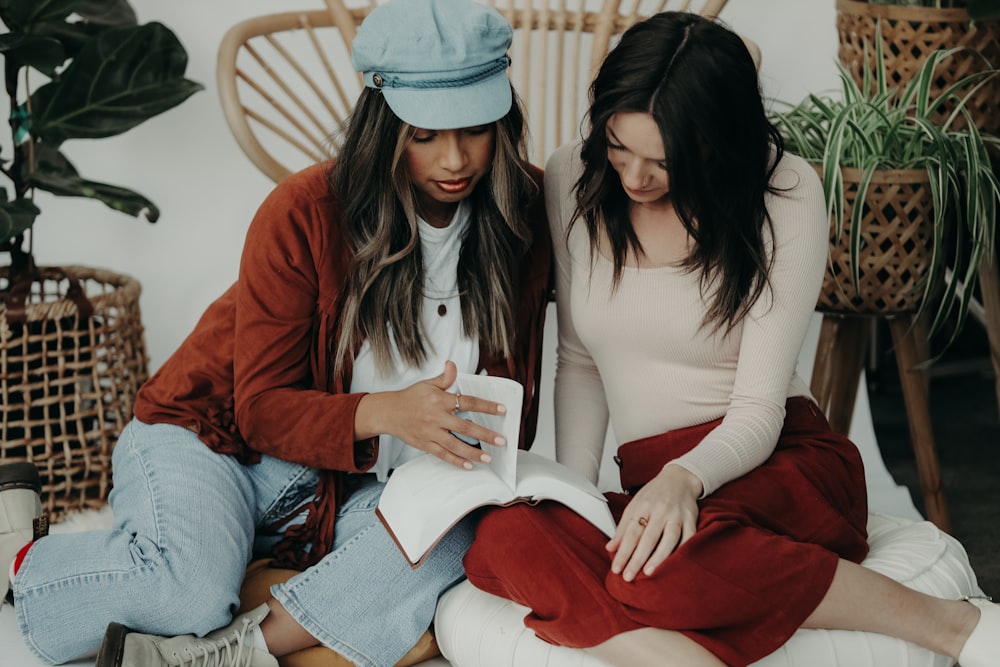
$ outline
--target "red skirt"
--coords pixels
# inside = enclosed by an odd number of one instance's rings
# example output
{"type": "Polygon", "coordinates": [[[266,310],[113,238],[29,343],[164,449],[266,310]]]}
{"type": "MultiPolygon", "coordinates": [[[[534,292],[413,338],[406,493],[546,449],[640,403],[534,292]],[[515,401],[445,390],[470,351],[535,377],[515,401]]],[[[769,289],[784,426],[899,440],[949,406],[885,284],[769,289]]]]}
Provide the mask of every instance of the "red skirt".
{"type": "MultiPolygon", "coordinates": [[[[854,443],[833,431],[813,400],[799,397],[789,399],[783,430],[773,454],[764,464],[699,501],[698,531],[649,576],[641,572],[630,584],[610,572],[611,555],[605,548],[606,536],[566,507],[550,502],[534,507],[522,505],[486,510],[464,564],[469,579],[476,587],[531,608],[524,622],[545,642],[579,648],[595,646],[622,632],[651,627],[680,631],[733,667],[751,664],[773,652],[786,642],[825,597],[840,558],[860,563],[867,553],[867,500],[862,459],[854,443]]],[[[616,521],[633,494],[667,463],[696,446],[719,421],[626,443],[618,449],[624,494],[607,493],[616,521]]]]}

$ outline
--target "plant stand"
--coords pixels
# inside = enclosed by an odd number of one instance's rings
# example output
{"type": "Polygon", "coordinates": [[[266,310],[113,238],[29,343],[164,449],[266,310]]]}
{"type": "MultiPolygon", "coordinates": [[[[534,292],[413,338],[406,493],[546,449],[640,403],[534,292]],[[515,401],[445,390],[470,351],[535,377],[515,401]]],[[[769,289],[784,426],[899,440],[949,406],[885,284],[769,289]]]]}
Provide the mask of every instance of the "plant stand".
{"type": "Polygon", "coordinates": [[[982,265],[978,272],[984,315],[984,321],[983,325],[987,334],[995,382],[995,390],[998,406],[998,412],[1000,412],[1000,266],[995,251],[991,261],[982,265]]]}
{"type": "MultiPolygon", "coordinates": [[[[945,532],[950,532],[950,521],[944,494],[932,425],[929,414],[928,374],[918,366],[927,356],[926,336],[916,317],[911,315],[888,318],[893,342],[912,444],[928,519],[945,532]]],[[[848,433],[870,335],[870,317],[824,315],[811,382],[811,391],[835,430],[840,433],[848,433]]]]}
{"type": "MultiPolygon", "coordinates": [[[[903,89],[931,52],[958,46],[968,49],[967,55],[960,54],[948,59],[931,85],[935,95],[970,73],[986,70],[986,61],[993,67],[1000,67],[1000,20],[984,19],[972,23],[966,9],[874,4],[861,0],[837,0],[837,29],[839,37],[838,59],[850,72],[859,85],[863,85],[866,48],[872,58],[875,52],[876,26],[881,21],[882,43],[888,86],[903,89]]],[[[980,130],[993,133],[1000,131],[1000,107],[995,103],[1000,97],[1000,79],[994,77],[974,94],[967,106],[980,130]]],[[[962,127],[965,123],[958,122],[955,127],[962,127]]]]}
{"type": "MultiPolygon", "coordinates": [[[[932,84],[932,90],[939,92],[967,74],[984,70],[986,61],[995,68],[1000,68],[1000,19],[981,19],[972,24],[966,9],[873,4],[862,0],[836,0],[838,41],[838,58],[859,84],[863,83],[866,45],[870,54],[874,54],[877,21],[881,21],[882,44],[889,85],[903,88],[929,54],[937,50],[960,46],[969,49],[967,54],[952,57],[932,84]]],[[[992,264],[984,264],[979,271],[979,280],[985,316],[982,323],[987,333],[996,381],[996,398],[1000,411],[1000,264],[994,256],[992,264]]],[[[968,108],[979,130],[1000,134],[1000,77],[994,77],[979,89],[970,100],[968,108]]],[[[965,123],[959,120],[955,127],[963,127],[965,123]]]]}
{"type": "Polygon", "coordinates": [[[30,461],[40,468],[43,510],[56,522],[72,511],[103,507],[111,486],[111,452],[121,430],[131,417],[135,393],[149,375],[139,307],[140,284],[128,276],[77,266],[24,268],[11,280],[11,267],[0,267],[0,462],[30,461]]]}
{"type": "Polygon", "coordinates": [[[872,317],[888,317],[895,351],[914,454],[918,468],[928,519],[946,532],[950,527],[929,411],[928,379],[920,364],[929,358],[926,330],[918,315],[924,291],[923,285],[930,262],[933,227],[932,199],[925,170],[886,170],[875,173],[865,200],[855,267],[851,255],[851,217],[861,176],[858,170],[844,168],[845,223],[840,235],[831,223],[831,244],[827,270],[816,309],[824,314],[810,388],[834,430],[847,435],[870,337],[872,317]]]}

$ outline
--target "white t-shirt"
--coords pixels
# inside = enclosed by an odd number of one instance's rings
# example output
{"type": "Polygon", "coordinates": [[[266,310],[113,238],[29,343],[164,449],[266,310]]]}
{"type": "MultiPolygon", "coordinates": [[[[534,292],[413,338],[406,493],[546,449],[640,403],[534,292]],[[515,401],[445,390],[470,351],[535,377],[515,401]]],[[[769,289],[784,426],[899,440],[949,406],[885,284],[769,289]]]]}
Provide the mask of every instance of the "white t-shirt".
{"type": "MultiPolygon", "coordinates": [[[[363,342],[354,363],[350,392],[374,392],[399,390],[440,374],[447,359],[455,362],[459,372],[475,373],[479,360],[478,339],[470,339],[463,334],[460,300],[457,282],[457,270],[462,241],[469,222],[469,208],[466,202],[461,202],[450,224],[442,229],[434,227],[418,218],[419,231],[425,278],[422,317],[424,340],[427,356],[421,367],[413,367],[396,359],[392,372],[384,376],[378,371],[368,341],[363,342]]],[[[378,460],[369,472],[374,472],[379,480],[384,481],[392,469],[423,453],[395,437],[381,434],[378,460]]]]}

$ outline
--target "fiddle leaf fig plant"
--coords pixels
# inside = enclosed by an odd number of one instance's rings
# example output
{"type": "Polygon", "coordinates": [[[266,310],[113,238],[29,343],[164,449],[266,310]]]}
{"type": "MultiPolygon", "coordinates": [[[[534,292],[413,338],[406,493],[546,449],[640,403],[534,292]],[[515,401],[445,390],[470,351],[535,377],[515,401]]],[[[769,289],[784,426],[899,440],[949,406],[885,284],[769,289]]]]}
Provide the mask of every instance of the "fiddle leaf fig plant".
{"type": "Polygon", "coordinates": [[[0,18],[9,32],[0,36],[0,55],[3,59],[5,89],[9,102],[10,144],[0,147],[0,168],[10,184],[0,190],[0,248],[24,255],[24,239],[40,213],[33,194],[40,190],[57,196],[95,198],[115,210],[155,222],[160,211],[147,197],[126,188],[84,178],[63,151],[64,144],[74,139],[96,139],[118,135],[180,104],[204,86],[184,77],[188,55],[176,36],[166,26],[155,22],[140,25],[128,0],[0,0],[0,18]]]}

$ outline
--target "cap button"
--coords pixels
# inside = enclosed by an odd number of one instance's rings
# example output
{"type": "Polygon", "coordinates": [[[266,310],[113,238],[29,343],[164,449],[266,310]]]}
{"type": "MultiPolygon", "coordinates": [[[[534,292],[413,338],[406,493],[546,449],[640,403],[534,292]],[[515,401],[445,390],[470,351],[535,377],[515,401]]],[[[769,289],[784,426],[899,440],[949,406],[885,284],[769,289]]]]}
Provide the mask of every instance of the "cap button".
{"type": "Polygon", "coordinates": [[[372,79],[372,81],[376,88],[382,88],[384,81],[382,75],[378,73],[374,73],[372,79]]]}

